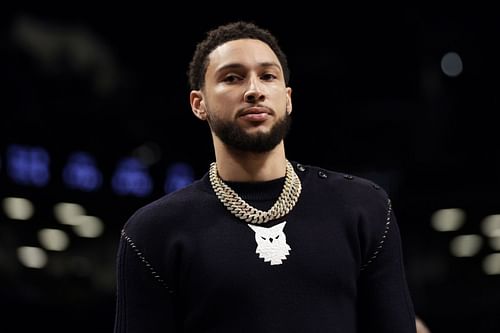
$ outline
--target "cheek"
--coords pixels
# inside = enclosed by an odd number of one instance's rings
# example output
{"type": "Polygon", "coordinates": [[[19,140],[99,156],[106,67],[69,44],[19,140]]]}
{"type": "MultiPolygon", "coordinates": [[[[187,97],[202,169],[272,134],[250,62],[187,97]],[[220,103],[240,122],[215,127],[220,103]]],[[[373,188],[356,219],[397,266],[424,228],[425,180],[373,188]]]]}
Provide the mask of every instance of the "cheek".
{"type": "Polygon", "coordinates": [[[277,101],[280,103],[283,102],[287,102],[288,98],[288,96],[286,92],[283,87],[274,87],[268,92],[274,96],[276,100],[277,101]]]}
{"type": "Polygon", "coordinates": [[[213,94],[208,101],[210,106],[214,109],[223,112],[226,110],[232,110],[236,105],[242,101],[242,95],[233,91],[221,91],[223,92],[213,94]]]}

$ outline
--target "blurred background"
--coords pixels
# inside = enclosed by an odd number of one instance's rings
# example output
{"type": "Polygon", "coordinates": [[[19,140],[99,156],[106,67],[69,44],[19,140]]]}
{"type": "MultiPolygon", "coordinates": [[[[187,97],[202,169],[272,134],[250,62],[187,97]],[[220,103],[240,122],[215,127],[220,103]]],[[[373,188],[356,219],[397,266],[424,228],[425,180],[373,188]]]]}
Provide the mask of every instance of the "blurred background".
{"type": "Polygon", "coordinates": [[[289,59],[294,108],[292,130],[286,142],[289,159],[371,179],[384,187],[390,193],[401,230],[407,275],[416,310],[433,332],[500,332],[500,162],[497,115],[500,104],[498,92],[500,18],[496,11],[481,6],[410,8],[349,8],[308,4],[275,6],[249,3],[248,8],[186,5],[153,8],[137,4],[107,9],[94,5],[72,4],[66,8],[9,8],[2,12],[0,36],[1,109],[0,120],[0,332],[30,332],[36,329],[53,332],[112,332],[115,301],[115,257],[121,227],[137,208],[204,175],[214,157],[208,127],[193,116],[189,106],[189,90],[185,73],[197,42],[203,38],[206,30],[237,19],[250,20],[274,32],[289,59]]]}

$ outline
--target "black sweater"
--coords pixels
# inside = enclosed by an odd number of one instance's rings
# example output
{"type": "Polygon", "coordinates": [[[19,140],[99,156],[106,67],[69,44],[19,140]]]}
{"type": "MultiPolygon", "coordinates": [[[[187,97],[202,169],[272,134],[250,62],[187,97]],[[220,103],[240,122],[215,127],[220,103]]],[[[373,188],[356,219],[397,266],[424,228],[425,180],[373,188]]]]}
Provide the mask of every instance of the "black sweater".
{"type": "MultiPolygon", "coordinates": [[[[216,197],[207,176],[138,210],[123,227],[117,261],[117,299],[115,333],[190,332],[244,332],[275,333],[279,332],[398,333],[415,333],[415,316],[405,277],[399,232],[389,199],[385,191],[375,184],[367,180],[314,167],[292,163],[302,182],[302,193],[295,207],[283,218],[260,225],[269,229],[250,228],[249,224],[233,216],[216,197]],[[273,238],[278,250],[267,252],[262,249],[273,238]]],[[[263,210],[270,208],[277,198],[285,181],[281,179],[258,183],[228,183],[247,202],[263,210]]]]}

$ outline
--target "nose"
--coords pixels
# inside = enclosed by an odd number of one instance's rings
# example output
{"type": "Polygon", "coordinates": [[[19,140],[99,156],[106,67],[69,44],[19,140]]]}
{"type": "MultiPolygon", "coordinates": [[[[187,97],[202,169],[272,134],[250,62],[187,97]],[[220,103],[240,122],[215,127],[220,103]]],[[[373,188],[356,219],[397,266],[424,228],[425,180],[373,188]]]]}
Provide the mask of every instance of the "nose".
{"type": "Polygon", "coordinates": [[[244,97],[245,102],[250,103],[255,103],[263,101],[265,98],[265,96],[260,85],[259,79],[255,77],[253,77],[249,79],[249,81],[248,86],[245,92],[244,97]]]}

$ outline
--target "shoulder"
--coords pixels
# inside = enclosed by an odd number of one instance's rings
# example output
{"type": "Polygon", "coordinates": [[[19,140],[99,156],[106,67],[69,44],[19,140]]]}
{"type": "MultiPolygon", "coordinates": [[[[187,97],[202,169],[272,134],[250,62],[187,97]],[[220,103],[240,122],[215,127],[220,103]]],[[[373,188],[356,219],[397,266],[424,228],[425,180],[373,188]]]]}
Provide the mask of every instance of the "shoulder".
{"type": "Polygon", "coordinates": [[[389,198],[388,194],[384,188],[375,182],[366,178],[347,173],[331,170],[317,166],[304,164],[295,162],[292,162],[297,173],[301,179],[306,190],[309,189],[316,192],[320,195],[324,196],[328,195],[347,202],[352,205],[361,204],[365,206],[373,203],[385,207],[389,198]]]}
{"type": "Polygon", "coordinates": [[[145,236],[145,234],[151,234],[169,232],[172,228],[180,226],[182,221],[188,220],[190,215],[196,212],[196,203],[206,202],[205,196],[209,197],[209,195],[204,189],[200,179],[199,180],[183,188],[168,194],[137,209],[126,222],[123,229],[126,234],[137,236],[145,236]]]}
{"type": "Polygon", "coordinates": [[[389,238],[397,244],[399,237],[396,221],[389,195],[383,187],[369,179],[354,175],[330,170],[315,166],[296,164],[295,168],[303,181],[303,190],[307,197],[308,206],[319,205],[326,207],[334,215],[347,222],[343,224],[356,235],[360,253],[364,264],[363,268],[376,257],[382,245],[389,238]]]}

